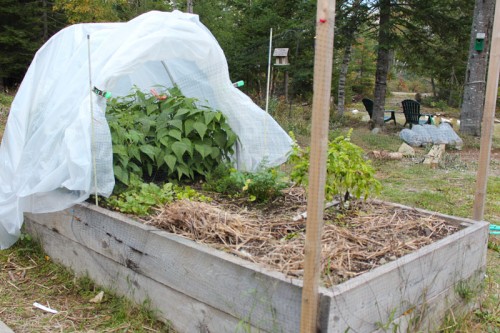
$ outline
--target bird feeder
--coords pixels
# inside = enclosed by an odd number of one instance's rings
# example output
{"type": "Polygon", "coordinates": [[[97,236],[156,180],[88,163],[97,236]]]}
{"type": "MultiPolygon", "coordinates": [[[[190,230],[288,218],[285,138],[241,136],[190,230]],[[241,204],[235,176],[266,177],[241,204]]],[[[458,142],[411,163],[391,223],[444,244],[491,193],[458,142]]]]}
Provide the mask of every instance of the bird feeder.
{"type": "Polygon", "coordinates": [[[274,51],[273,55],[276,59],[275,60],[275,65],[278,66],[285,66],[289,65],[288,56],[288,48],[275,48],[274,51]]]}

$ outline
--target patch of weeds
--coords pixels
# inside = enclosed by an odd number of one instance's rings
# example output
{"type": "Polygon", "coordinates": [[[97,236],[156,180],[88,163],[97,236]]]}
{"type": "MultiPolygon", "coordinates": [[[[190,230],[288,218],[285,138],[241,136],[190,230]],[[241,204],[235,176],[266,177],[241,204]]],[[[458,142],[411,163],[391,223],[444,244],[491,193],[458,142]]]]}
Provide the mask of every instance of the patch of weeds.
{"type": "Polygon", "coordinates": [[[173,202],[175,194],[172,183],[167,183],[161,186],[161,187],[153,183],[142,183],[140,180],[131,178],[130,183],[130,187],[124,191],[116,195],[113,195],[106,200],[107,204],[124,213],[129,213],[141,216],[148,215],[153,207],[162,205],[168,202],[173,202]]]}
{"type": "Polygon", "coordinates": [[[464,147],[475,149],[479,150],[481,142],[480,141],[480,137],[473,136],[469,135],[464,135],[462,134],[460,135],[464,143],[464,147]]]}
{"type": "Polygon", "coordinates": [[[464,302],[468,303],[472,300],[476,293],[474,289],[470,284],[468,281],[460,280],[455,286],[455,291],[461,298],[464,302]]]}
{"type": "Polygon", "coordinates": [[[130,186],[120,191],[116,194],[105,200],[107,205],[123,213],[134,214],[140,216],[144,216],[152,213],[153,208],[162,206],[175,200],[187,199],[206,202],[211,200],[189,186],[179,186],[172,183],[159,184],[151,183],[143,183],[137,176],[133,175],[130,179],[130,186]]]}
{"type": "Polygon", "coordinates": [[[295,104],[291,106],[283,101],[281,101],[279,106],[276,108],[276,112],[273,115],[274,118],[287,133],[291,131],[297,134],[297,136],[304,136],[309,138],[311,130],[311,106],[297,105],[295,104]]]}
{"type": "Polygon", "coordinates": [[[289,181],[282,172],[274,168],[267,168],[261,167],[255,172],[242,172],[235,169],[228,165],[220,165],[207,175],[206,181],[203,185],[203,190],[211,191],[234,197],[247,197],[249,202],[264,203],[269,202],[282,195],[282,190],[289,186],[289,181]]]}
{"type": "Polygon", "coordinates": [[[439,162],[438,167],[442,169],[453,170],[462,171],[466,171],[471,169],[469,164],[461,159],[460,154],[454,154],[444,153],[441,158],[439,162]]]}
{"type": "Polygon", "coordinates": [[[500,200],[497,199],[500,198],[500,177],[496,177],[490,176],[488,179],[487,190],[486,188],[487,193],[486,202],[487,210],[485,214],[485,219],[494,223],[496,221],[500,221],[500,200]]]}
{"type": "Polygon", "coordinates": [[[338,129],[365,127],[367,126],[366,122],[362,121],[360,117],[352,116],[349,112],[345,112],[342,116],[336,113],[331,114],[330,119],[330,131],[335,131],[338,129]]]}
{"type": "Polygon", "coordinates": [[[499,255],[500,253],[500,240],[498,237],[490,236],[490,238],[488,242],[488,248],[493,251],[498,253],[499,255]]]}
{"type": "Polygon", "coordinates": [[[494,333],[500,332],[500,317],[498,316],[498,312],[496,313],[493,311],[485,309],[478,309],[474,311],[474,315],[476,316],[478,320],[487,324],[489,324],[494,325],[487,328],[487,332],[496,332],[494,333]]]}
{"type": "Polygon", "coordinates": [[[376,322],[375,324],[377,328],[386,332],[390,332],[389,331],[394,333],[398,332],[399,326],[399,324],[395,323],[394,322],[395,318],[395,314],[397,310],[398,309],[394,308],[389,315],[389,316],[386,322],[376,322]]]}
{"type": "Polygon", "coordinates": [[[7,94],[3,93],[0,93],[0,104],[1,106],[5,106],[9,107],[11,104],[13,100],[14,96],[7,94]]]}
{"type": "Polygon", "coordinates": [[[355,139],[356,142],[361,142],[364,149],[368,151],[375,150],[397,151],[401,144],[401,139],[396,135],[389,135],[373,134],[370,132],[360,133],[355,139]]]}
{"type": "Polygon", "coordinates": [[[451,333],[462,332],[466,325],[467,321],[464,317],[457,318],[453,312],[454,311],[449,311],[446,315],[443,321],[439,330],[440,333],[451,333]]]}

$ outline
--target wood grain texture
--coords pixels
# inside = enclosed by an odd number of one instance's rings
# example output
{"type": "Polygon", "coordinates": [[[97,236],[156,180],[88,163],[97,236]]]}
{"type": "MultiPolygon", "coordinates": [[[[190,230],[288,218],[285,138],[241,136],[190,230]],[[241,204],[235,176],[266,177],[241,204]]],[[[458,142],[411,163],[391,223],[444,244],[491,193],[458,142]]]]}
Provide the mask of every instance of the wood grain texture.
{"type": "MultiPolygon", "coordinates": [[[[116,286],[117,290],[140,303],[149,297],[164,317],[174,320],[180,332],[237,332],[237,326],[245,322],[259,332],[299,332],[302,282],[223,252],[137,222],[120,214],[87,204],[81,204],[62,212],[43,214],[26,214],[26,225],[30,233],[37,235],[48,254],[81,274],[87,274],[99,284],[116,286]],[[210,331],[194,330],[206,324],[210,331]]],[[[353,332],[372,332],[377,329],[376,322],[386,323],[395,308],[393,319],[404,321],[405,311],[434,298],[437,306],[444,307],[440,302],[454,299],[439,297],[442,293],[451,292],[457,282],[476,275],[482,278],[486,262],[487,223],[447,216],[416,209],[422,212],[441,216],[458,225],[465,225],[465,229],[403,257],[327,290],[320,287],[319,325],[321,332],[343,332],[348,328],[353,332]]],[[[399,207],[411,209],[402,205],[393,204],[399,207]]]]}
{"type": "MultiPolygon", "coordinates": [[[[202,333],[215,332],[235,332],[238,325],[245,325],[244,321],[230,316],[211,307],[206,304],[176,291],[128,268],[60,234],[37,223],[27,222],[28,231],[41,241],[46,252],[50,254],[52,259],[70,268],[79,276],[89,276],[96,283],[119,295],[125,296],[140,305],[147,300],[162,320],[167,321],[171,320],[175,329],[179,332],[198,332],[202,333]]],[[[251,332],[258,332],[257,328],[252,328],[251,332]]]]}
{"type": "Polygon", "coordinates": [[[267,270],[260,266],[247,262],[236,257],[155,228],[138,223],[119,214],[90,205],[77,205],[73,209],[58,213],[27,215],[29,220],[38,222],[99,254],[109,258],[139,274],[147,276],[154,280],[188,296],[201,301],[219,310],[237,318],[247,319],[256,327],[268,332],[298,332],[300,314],[301,282],[286,278],[283,274],[267,270]]]}
{"type": "Polygon", "coordinates": [[[308,194],[306,230],[304,252],[304,281],[301,310],[301,333],[313,332],[317,330],[319,298],[319,287],[321,271],[320,263],[321,257],[321,238],[323,227],[323,218],[324,208],[329,118],[333,55],[334,26],[335,16],[335,0],[318,0],[317,5],[314,68],[314,76],[310,154],[308,177],[308,194]]]}
{"type": "Polygon", "coordinates": [[[348,329],[352,332],[373,332],[377,327],[377,323],[384,323],[388,322],[393,311],[396,319],[413,307],[419,307],[429,299],[454,286],[458,281],[465,280],[478,273],[483,271],[483,278],[486,264],[486,251],[488,235],[487,224],[477,223],[450,236],[394,261],[379,267],[371,271],[332,288],[332,298],[330,314],[327,327],[329,332],[343,332],[348,329]]]}

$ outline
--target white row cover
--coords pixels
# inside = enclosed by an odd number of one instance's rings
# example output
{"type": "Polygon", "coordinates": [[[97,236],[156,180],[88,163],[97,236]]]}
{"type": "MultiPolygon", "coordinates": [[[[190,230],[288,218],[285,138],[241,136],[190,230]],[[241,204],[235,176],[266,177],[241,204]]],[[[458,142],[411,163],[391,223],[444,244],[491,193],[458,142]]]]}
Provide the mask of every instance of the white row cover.
{"type": "Polygon", "coordinates": [[[284,162],[291,147],[291,139],[276,122],[231,83],[224,53],[209,30],[200,23],[198,16],[175,11],[171,13],[153,11],[142,15],[126,23],[79,24],[68,27],[56,34],[37,52],[13,102],[0,149],[0,249],[6,249],[18,239],[23,220],[23,212],[43,213],[62,210],[87,199],[94,191],[94,165],[97,178],[97,193],[108,197],[114,186],[111,139],[105,116],[106,100],[90,92],[89,63],[92,75],[92,85],[118,96],[128,95],[134,85],[147,92],[158,84],[169,88],[176,84],[186,96],[198,98],[202,103],[224,112],[231,127],[239,137],[235,159],[240,170],[254,171],[264,162],[268,166],[275,166],[284,162]]]}

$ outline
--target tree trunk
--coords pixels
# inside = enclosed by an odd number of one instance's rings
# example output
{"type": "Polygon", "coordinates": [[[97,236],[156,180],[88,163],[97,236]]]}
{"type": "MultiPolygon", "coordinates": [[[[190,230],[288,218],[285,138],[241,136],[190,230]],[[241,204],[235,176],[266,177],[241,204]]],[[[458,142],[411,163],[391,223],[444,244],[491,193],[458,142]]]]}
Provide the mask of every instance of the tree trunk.
{"type": "Polygon", "coordinates": [[[45,0],[42,1],[43,7],[43,12],[42,16],[43,26],[43,42],[46,42],[48,39],[48,19],[47,12],[48,10],[47,5],[47,1],[45,0]]]}
{"type": "Polygon", "coordinates": [[[485,81],[492,29],[495,0],[476,0],[475,4],[474,13],[469,50],[469,56],[467,66],[462,104],[460,116],[460,133],[467,134],[476,136],[480,136],[486,86],[485,81]],[[477,33],[485,33],[484,46],[482,51],[476,51],[475,46],[477,33]]]}
{"type": "Polygon", "coordinates": [[[436,88],[435,81],[433,77],[431,77],[432,94],[432,95],[434,99],[437,97],[436,88]]]}
{"type": "Polygon", "coordinates": [[[450,89],[448,97],[447,105],[451,106],[452,105],[453,105],[453,97],[454,88],[453,88],[456,81],[455,70],[454,66],[452,66],[450,78],[450,89]]]}
{"type": "Polygon", "coordinates": [[[187,12],[189,13],[193,13],[193,0],[187,0],[187,12]]]}
{"type": "Polygon", "coordinates": [[[343,60],[341,65],[338,84],[338,98],[337,109],[338,115],[342,116],[344,114],[345,106],[345,92],[346,78],[351,57],[352,45],[350,42],[345,48],[343,60]]]}
{"type": "Polygon", "coordinates": [[[391,0],[380,0],[380,15],[379,26],[378,47],[376,71],[373,114],[372,119],[374,122],[376,127],[384,127],[384,114],[385,98],[387,86],[387,78],[390,61],[390,46],[391,42],[390,29],[391,0]]]}

